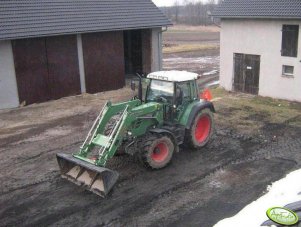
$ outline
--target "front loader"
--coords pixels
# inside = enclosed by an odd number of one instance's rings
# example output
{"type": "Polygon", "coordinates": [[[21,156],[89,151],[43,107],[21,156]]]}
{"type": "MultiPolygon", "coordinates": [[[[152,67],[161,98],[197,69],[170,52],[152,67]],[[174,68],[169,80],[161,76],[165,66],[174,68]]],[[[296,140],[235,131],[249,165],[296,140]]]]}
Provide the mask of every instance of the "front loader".
{"type": "Polygon", "coordinates": [[[162,71],[149,74],[145,80],[147,87],[144,100],[142,100],[142,78],[140,78],[139,97],[135,97],[131,100],[126,102],[114,104],[108,101],[100,112],[79,151],[71,155],[58,153],[57,158],[62,177],[67,179],[103,197],[108,194],[118,179],[118,172],[105,168],[107,161],[116,155],[121,153],[138,156],[139,160],[147,167],[154,169],[159,169],[164,167],[170,163],[174,152],[178,151],[180,145],[185,145],[195,149],[199,149],[207,144],[214,130],[214,125],[213,112],[215,112],[213,105],[209,100],[201,99],[200,100],[197,83],[198,74],[182,71],[162,71]]]}

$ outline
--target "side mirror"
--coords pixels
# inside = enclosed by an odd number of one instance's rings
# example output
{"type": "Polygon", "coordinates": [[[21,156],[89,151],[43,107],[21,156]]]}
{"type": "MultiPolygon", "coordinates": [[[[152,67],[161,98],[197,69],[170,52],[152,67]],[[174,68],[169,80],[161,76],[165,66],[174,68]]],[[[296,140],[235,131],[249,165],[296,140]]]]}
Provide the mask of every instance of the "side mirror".
{"type": "Polygon", "coordinates": [[[131,90],[135,91],[136,89],[136,85],[134,81],[131,81],[131,90]]]}

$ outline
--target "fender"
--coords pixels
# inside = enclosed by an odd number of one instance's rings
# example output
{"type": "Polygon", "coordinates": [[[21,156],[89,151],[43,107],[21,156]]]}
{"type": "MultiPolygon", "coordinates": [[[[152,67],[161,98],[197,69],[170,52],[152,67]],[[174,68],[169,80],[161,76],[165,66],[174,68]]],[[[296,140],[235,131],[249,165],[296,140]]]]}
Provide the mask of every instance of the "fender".
{"type": "Polygon", "coordinates": [[[173,142],[173,143],[175,146],[175,151],[178,152],[179,152],[179,149],[178,142],[174,134],[168,130],[160,128],[153,128],[149,130],[149,132],[161,134],[163,133],[167,134],[172,138],[173,142]]]}
{"type": "Polygon", "coordinates": [[[207,108],[210,109],[211,112],[215,113],[215,109],[213,103],[208,101],[200,101],[199,103],[195,104],[191,110],[191,111],[188,118],[186,126],[186,129],[188,129],[192,126],[193,120],[196,114],[202,110],[207,108]]]}

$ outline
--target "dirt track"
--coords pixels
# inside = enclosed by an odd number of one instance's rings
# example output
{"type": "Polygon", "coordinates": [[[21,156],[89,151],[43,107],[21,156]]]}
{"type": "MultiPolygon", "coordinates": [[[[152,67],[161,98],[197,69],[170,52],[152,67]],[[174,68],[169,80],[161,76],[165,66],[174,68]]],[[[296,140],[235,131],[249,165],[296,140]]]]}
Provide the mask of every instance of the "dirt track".
{"type": "MultiPolygon", "coordinates": [[[[197,152],[182,149],[174,157],[172,164],[163,170],[157,171],[146,170],[130,157],[124,156],[114,158],[109,164],[110,168],[117,170],[121,175],[118,183],[108,198],[102,199],[60,178],[55,156],[57,152],[70,153],[77,150],[93,120],[105,99],[112,96],[114,101],[125,100],[132,95],[128,89],[97,95],[90,95],[74,97],[0,113],[1,118],[0,144],[1,150],[0,169],[1,173],[0,220],[1,226],[44,226],[48,225],[71,226],[181,226],[211,226],[222,218],[232,215],[249,202],[261,195],[269,183],[280,178],[287,172],[300,166],[301,129],[290,124],[270,124],[264,114],[250,115],[250,120],[263,122],[260,135],[240,133],[236,128],[225,124],[226,116],[234,113],[235,109],[224,106],[223,101],[216,101],[217,114],[216,135],[207,148],[197,152]],[[275,141],[273,136],[278,134],[282,136],[275,141]]],[[[297,117],[290,122],[301,120],[297,117]]]]}

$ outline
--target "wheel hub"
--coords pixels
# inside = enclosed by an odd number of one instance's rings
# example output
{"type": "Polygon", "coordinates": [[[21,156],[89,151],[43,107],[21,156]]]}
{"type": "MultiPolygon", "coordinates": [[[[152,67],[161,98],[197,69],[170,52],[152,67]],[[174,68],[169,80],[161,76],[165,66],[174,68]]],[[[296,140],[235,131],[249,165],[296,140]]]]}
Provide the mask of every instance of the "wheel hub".
{"type": "Polygon", "coordinates": [[[157,162],[163,162],[168,156],[169,151],[168,147],[165,143],[161,142],[162,143],[158,143],[155,147],[151,156],[152,159],[157,162]]]}

